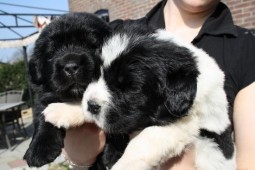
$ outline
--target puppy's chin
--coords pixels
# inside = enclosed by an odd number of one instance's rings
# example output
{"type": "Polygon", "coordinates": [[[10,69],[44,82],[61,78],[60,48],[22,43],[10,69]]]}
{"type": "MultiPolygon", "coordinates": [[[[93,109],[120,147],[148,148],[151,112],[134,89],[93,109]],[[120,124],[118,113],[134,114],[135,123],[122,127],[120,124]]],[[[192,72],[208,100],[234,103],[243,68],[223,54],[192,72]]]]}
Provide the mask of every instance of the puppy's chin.
{"type": "Polygon", "coordinates": [[[108,121],[107,123],[107,118],[102,120],[98,119],[98,117],[95,119],[94,117],[94,122],[102,129],[107,133],[112,134],[128,134],[138,130],[140,130],[144,128],[139,128],[136,125],[129,121],[122,121],[120,120],[113,123],[114,122],[109,123],[108,121]]]}
{"type": "Polygon", "coordinates": [[[64,103],[65,102],[68,102],[81,101],[83,94],[84,90],[85,92],[86,86],[84,86],[76,84],[72,84],[66,87],[63,87],[63,86],[56,89],[56,90],[58,97],[62,99],[64,103]]]}
{"type": "Polygon", "coordinates": [[[127,128],[128,125],[124,123],[120,124],[121,123],[111,124],[106,124],[108,123],[104,124],[104,127],[100,127],[104,130],[104,132],[111,134],[132,134],[134,132],[139,131],[145,128],[146,127],[140,128],[127,128]]]}
{"type": "Polygon", "coordinates": [[[125,128],[121,128],[121,126],[113,124],[107,124],[102,128],[106,133],[113,134],[122,134],[129,133],[125,128]]]}

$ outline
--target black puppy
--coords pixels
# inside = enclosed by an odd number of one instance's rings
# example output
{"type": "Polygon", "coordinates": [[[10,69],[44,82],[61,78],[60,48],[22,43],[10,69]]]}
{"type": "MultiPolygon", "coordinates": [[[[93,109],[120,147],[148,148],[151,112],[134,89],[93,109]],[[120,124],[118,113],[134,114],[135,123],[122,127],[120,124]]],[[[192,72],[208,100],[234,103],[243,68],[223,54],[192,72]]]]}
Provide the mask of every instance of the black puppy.
{"type": "Polygon", "coordinates": [[[100,48],[105,37],[109,35],[110,31],[109,25],[92,14],[84,13],[74,13],[65,15],[55,20],[44,29],[35,44],[34,52],[29,64],[29,70],[33,87],[33,89],[37,95],[38,99],[38,103],[36,105],[36,112],[35,129],[32,140],[29,147],[24,156],[29,166],[39,167],[45,164],[52,162],[58,156],[59,156],[63,147],[63,140],[65,136],[65,130],[54,126],[52,124],[45,122],[45,118],[41,113],[48,104],[55,102],[80,102],[82,97],[83,93],[92,79],[98,77],[100,73],[100,59],[96,54],[100,48]]]}

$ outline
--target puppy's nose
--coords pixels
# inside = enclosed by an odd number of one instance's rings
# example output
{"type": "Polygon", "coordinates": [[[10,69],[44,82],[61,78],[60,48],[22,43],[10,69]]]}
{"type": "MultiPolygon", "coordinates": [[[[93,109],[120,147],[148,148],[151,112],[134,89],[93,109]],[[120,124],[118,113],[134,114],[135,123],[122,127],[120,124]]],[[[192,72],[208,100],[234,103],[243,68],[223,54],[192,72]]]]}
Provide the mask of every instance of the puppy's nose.
{"type": "Polygon", "coordinates": [[[93,114],[98,114],[100,112],[101,108],[101,107],[97,102],[93,101],[88,101],[88,111],[89,111],[93,114]]]}
{"type": "Polygon", "coordinates": [[[69,63],[64,66],[64,71],[68,74],[70,75],[71,73],[71,75],[76,73],[79,68],[78,64],[74,63],[69,63]]]}

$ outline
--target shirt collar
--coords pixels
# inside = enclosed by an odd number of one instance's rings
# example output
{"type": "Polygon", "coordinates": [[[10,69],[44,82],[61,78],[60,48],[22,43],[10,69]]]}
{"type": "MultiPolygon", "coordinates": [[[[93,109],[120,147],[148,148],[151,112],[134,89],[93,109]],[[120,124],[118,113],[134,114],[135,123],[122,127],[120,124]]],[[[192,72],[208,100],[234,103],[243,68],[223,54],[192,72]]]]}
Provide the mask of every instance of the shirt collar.
{"type": "Polygon", "coordinates": [[[145,17],[147,18],[149,26],[150,26],[156,29],[163,29],[165,28],[164,15],[164,7],[167,1],[168,0],[164,0],[160,2],[155,6],[153,7],[145,17]]]}
{"type": "MultiPolygon", "coordinates": [[[[234,25],[230,10],[229,9],[224,3],[220,2],[216,8],[216,9],[212,15],[210,15],[203,25],[200,31],[196,37],[195,39],[197,39],[201,37],[205,34],[214,35],[214,36],[223,35],[227,35],[238,36],[238,34],[235,26],[234,25]]],[[[163,13],[165,4],[166,4],[167,0],[162,0],[164,1],[159,2],[146,16],[149,25],[157,29],[161,29],[165,28],[164,15],[163,13]]]]}

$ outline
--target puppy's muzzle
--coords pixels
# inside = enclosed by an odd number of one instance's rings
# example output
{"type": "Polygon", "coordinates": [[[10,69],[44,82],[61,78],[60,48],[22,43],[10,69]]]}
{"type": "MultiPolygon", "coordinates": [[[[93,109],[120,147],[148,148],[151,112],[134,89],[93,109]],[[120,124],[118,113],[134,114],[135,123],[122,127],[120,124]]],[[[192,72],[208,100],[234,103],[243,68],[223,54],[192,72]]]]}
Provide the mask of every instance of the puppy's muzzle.
{"type": "Polygon", "coordinates": [[[64,75],[68,76],[69,77],[74,77],[78,74],[82,67],[84,67],[85,59],[88,57],[84,54],[82,54],[68,53],[56,61],[56,68],[63,70],[64,75]]]}
{"type": "Polygon", "coordinates": [[[92,112],[91,113],[96,115],[99,114],[100,110],[101,110],[101,106],[96,102],[92,100],[88,101],[87,105],[88,103],[88,111],[92,112]]]}

